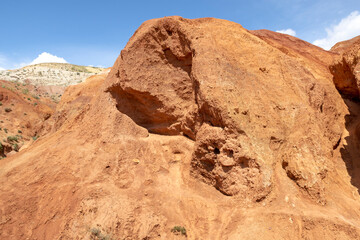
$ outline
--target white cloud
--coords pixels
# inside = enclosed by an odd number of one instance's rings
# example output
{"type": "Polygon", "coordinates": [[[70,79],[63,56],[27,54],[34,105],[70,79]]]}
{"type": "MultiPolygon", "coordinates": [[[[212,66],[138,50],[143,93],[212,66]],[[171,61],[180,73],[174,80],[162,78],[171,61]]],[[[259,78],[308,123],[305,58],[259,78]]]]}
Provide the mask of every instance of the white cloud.
{"type": "Polygon", "coordinates": [[[4,68],[0,67],[0,71],[7,70],[4,68]]]}
{"type": "Polygon", "coordinates": [[[286,34],[293,36],[296,36],[296,32],[292,29],[288,28],[290,29],[278,30],[275,32],[286,34]]]}
{"type": "Polygon", "coordinates": [[[326,38],[320,39],[314,41],[313,44],[323,48],[326,50],[328,50],[334,45],[338,42],[350,39],[358,35],[360,35],[360,15],[358,11],[354,11],[349,15],[341,20],[338,24],[330,27],[331,28],[326,28],[327,36],[326,38]]]}
{"type": "Polygon", "coordinates": [[[49,53],[45,52],[43,52],[35,59],[28,65],[30,65],[42,63],[67,63],[67,62],[64,58],[58,57],[49,53]]]}

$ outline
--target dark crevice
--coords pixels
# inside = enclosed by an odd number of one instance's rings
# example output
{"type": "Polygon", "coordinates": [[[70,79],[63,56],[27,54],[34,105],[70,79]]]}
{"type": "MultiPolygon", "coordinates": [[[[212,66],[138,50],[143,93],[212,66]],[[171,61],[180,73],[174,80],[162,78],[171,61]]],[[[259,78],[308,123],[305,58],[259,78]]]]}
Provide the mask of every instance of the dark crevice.
{"type": "Polygon", "coordinates": [[[358,193],[360,194],[360,137],[356,130],[359,129],[360,124],[360,120],[359,116],[360,114],[359,91],[357,84],[357,80],[350,65],[349,65],[343,57],[342,61],[329,67],[331,73],[332,73],[335,86],[341,95],[344,102],[347,106],[350,114],[345,116],[345,127],[349,133],[349,135],[343,139],[346,144],[341,144],[341,136],[333,146],[333,150],[340,148],[340,154],[346,166],[347,171],[351,178],[351,184],[358,189],[358,193]]]}
{"type": "Polygon", "coordinates": [[[333,145],[333,150],[336,150],[340,144],[341,140],[341,135],[338,140],[334,146],[333,145]]]}
{"type": "Polygon", "coordinates": [[[359,96],[359,92],[356,78],[351,68],[344,58],[342,61],[336,64],[329,67],[331,73],[332,73],[333,77],[333,81],[338,91],[346,98],[358,98],[359,96]]]}
{"type": "Polygon", "coordinates": [[[115,86],[108,89],[111,94],[113,98],[115,98],[117,103],[116,106],[119,111],[124,114],[128,116],[137,124],[148,129],[150,133],[151,132],[157,133],[161,134],[161,132],[175,122],[177,122],[175,118],[163,111],[164,107],[163,103],[156,97],[147,92],[142,92],[129,88],[123,89],[119,86],[115,86]]]}
{"type": "MultiPolygon", "coordinates": [[[[345,116],[346,126],[347,131],[349,132],[349,136],[345,137],[346,144],[342,144],[340,150],[341,156],[346,166],[346,168],[351,178],[351,184],[357,188],[360,195],[360,135],[359,137],[360,121],[359,115],[360,113],[360,105],[358,101],[348,99],[344,99],[345,102],[349,110],[350,114],[345,116]]],[[[341,140],[338,144],[340,145],[341,140]]]]}
{"type": "Polygon", "coordinates": [[[214,153],[216,154],[220,154],[220,150],[218,148],[214,148],[214,153]]]}

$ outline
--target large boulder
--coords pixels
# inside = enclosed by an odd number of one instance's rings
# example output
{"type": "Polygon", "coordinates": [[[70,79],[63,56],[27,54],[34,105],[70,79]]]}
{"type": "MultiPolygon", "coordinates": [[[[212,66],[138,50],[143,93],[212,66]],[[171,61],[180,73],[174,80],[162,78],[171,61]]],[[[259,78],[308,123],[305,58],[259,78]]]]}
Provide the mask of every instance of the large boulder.
{"type": "MultiPolygon", "coordinates": [[[[238,194],[258,200],[262,199],[269,193],[273,183],[274,164],[281,162],[289,177],[318,201],[323,201],[323,186],[322,181],[326,176],[328,162],[337,143],[340,139],[343,127],[342,119],[344,107],[341,103],[341,97],[333,86],[324,58],[331,59],[332,55],[309,44],[305,45],[304,50],[314,48],[321,55],[303,60],[292,56],[283,50],[288,44],[283,44],[279,47],[271,45],[250,33],[238,24],[223,20],[209,19],[189,20],[177,17],[146,21],[135,33],[115,63],[107,79],[108,91],[116,100],[119,111],[129,116],[139,125],[154,133],[166,135],[184,135],[196,141],[191,170],[193,175],[212,185],[228,196],[238,194]],[[311,72],[314,64],[319,65],[316,75],[311,72]]],[[[305,59],[309,54],[301,54],[298,50],[297,55],[305,59]]]]}

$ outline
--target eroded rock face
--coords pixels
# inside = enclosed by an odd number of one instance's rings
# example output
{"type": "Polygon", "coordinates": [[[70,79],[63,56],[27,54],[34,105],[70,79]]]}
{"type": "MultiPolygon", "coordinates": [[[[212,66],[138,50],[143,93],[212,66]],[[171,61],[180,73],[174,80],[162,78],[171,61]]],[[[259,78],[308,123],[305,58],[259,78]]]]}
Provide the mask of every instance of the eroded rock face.
{"type": "MultiPolygon", "coordinates": [[[[281,36],[273,34],[255,36],[237,24],[226,21],[211,19],[189,20],[177,17],[146,21],[138,30],[121,53],[107,79],[107,91],[116,99],[118,110],[132,118],[137,124],[146,128],[149,132],[166,135],[184,135],[196,141],[191,170],[193,176],[198,177],[227,195],[237,195],[256,200],[261,199],[269,192],[273,184],[274,165],[280,161],[290,179],[319,202],[323,201],[324,189],[322,181],[325,176],[328,156],[332,156],[333,147],[339,141],[342,131],[341,120],[344,106],[339,95],[333,87],[326,64],[333,55],[308,44],[300,44],[306,51],[294,50],[290,44],[281,42],[281,36]],[[312,133],[310,140],[299,140],[296,136],[303,136],[312,133]],[[310,57],[309,52],[312,47],[318,55],[310,57]],[[310,178],[309,173],[317,170],[310,178]],[[314,145],[315,141],[323,144],[314,145]]],[[[290,40],[296,42],[295,38],[290,40]]]]}
{"type": "Polygon", "coordinates": [[[350,40],[338,43],[330,50],[339,54],[339,55],[330,66],[330,70],[333,75],[333,80],[336,87],[341,93],[349,97],[355,98],[359,98],[360,78],[360,61],[359,63],[360,55],[360,36],[350,39],[350,40]]]}
{"type": "Polygon", "coordinates": [[[191,75],[192,69],[192,58],[194,53],[190,47],[190,42],[185,33],[186,30],[181,28],[181,21],[170,19],[149,28],[147,27],[153,23],[148,22],[138,29],[137,33],[133,36],[131,41],[121,53],[121,57],[117,60],[109,77],[113,83],[107,90],[116,98],[119,111],[131,117],[137,124],[146,128],[151,132],[168,135],[185,134],[191,138],[194,138],[197,109],[196,100],[196,84],[191,75]]]}
{"type": "Polygon", "coordinates": [[[241,193],[242,196],[246,196],[250,198],[258,201],[265,197],[269,192],[271,183],[270,178],[266,179],[266,175],[263,175],[255,148],[251,146],[248,138],[244,135],[229,134],[223,129],[219,127],[213,127],[207,124],[203,124],[197,134],[197,139],[195,147],[195,151],[193,155],[194,159],[192,162],[192,170],[195,175],[200,173],[204,181],[212,185],[226,195],[232,196],[241,193]]]}

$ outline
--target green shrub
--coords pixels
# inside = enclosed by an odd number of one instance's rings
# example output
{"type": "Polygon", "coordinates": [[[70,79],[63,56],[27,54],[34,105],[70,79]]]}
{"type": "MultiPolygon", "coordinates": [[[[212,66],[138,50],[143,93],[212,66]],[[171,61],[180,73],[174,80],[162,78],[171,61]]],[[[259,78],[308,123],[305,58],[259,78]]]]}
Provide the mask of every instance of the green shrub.
{"type": "Polygon", "coordinates": [[[22,131],[20,130],[18,130],[18,133],[22,133],[22,131]]]}
{"type": "Polygon", "coordinates": [[[40,137],[38,136],[33,136],[32,138],[34,141],[38,139],[40,137]]]}
{"type": "Polygon", "coordinates": [[[12,145],[12,149],[16,151],[17,153],[19,149],[19,147],[17,143],[16,143],[12,145]]]}
{"type": "Polygon", "coordinates": [[[176,233],[181,233],[181,235],[187,236],[186,229],[184,227],[180,226],[174,226],[171,230],[171,232],[176,233]]]}
{"type": "Polygon", "coordinates": [[[24,94],[28,94],[29,92],[29,90],[27,89],[23,89],[22,92],[24,94]]]}
{"type": "Polygon", "coordinates": [[[2,102],[0,102],[0,106],[2,106],[2,102]]]}
{"type": "Polygon", "coordinates": [[[13,142],[13,141],[17,142],[18,141],[18,137],[16,136],[8,136],[7,139],[8,142],[13,142]]]}

